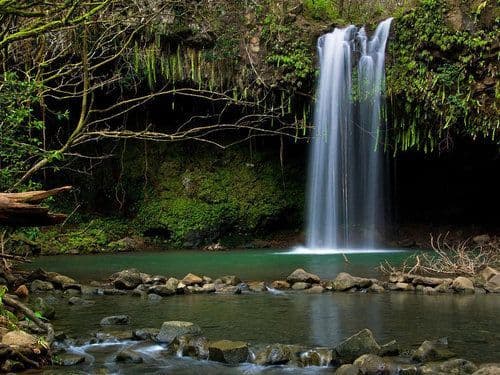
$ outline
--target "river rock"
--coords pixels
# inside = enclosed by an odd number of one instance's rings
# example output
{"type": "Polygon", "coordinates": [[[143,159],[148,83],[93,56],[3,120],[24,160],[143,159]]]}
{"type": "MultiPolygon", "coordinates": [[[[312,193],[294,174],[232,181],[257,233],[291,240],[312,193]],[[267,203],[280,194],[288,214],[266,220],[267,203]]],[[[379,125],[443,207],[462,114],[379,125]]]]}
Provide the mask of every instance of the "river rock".
{"type": "Polygon", "coordinates": [[[296,282],[292,285],[292,289],[295,290],[303,290],[307,289],[311,287],[311,284],[304,282],[296,282]]]}
{"type": "Polygon", "coordinates": [[[242,292],[241,288],[239,286],[235,286],[219,284],[215,284],[216,292],[216,293],[221,294],[241,294],[242,292]]]}
{"type": "Polygon", "coordinates": [[[44,281],[36,279],[37,280],[33,280],[30,286],[30,290],[33,292],[45,292],[54,290],[54,287],[52,283],[47,281],[44,281]]]}
{"type": "Polygon", "coordinates": [[[409,283],[397,282],[399,283],[392,284],[392,283],[388,285],[389,290],[396,291],[414,291],[415,289],[413,285],[409,283]]]}
{"type": "Polygon", "coordinates": [[[167,296],[176,294],[176,289],[172,289],[171,286],[164,284],[166,285],[154,285],[149,288],[148,291],[149,294],[154,294],[162,296],[167,296]]]}
{"type": "Polygon", "coordinates": [[[299,282],[307,283],[311,284],[318,283],[320,282],[320,278],[316,275],[305,271],[304,269],[300,268],[298,268],[290,274],[287,278],[287,282],[291,284],[293,284],[299,282]]]}
{"type": "Polygon", "coordinates": [[[500,274],[496,274],[490,278],[489,279],[484,286],[485,289],[490,293],[500,293],[500,274]]]}
{"type": "Polygon", "coordinates": [[[3,362],[0,362],[1,364],[0,368],[1,372],[6,373],[20,372],[24,370],[25,370],[25,365],[22,363],[18,361],[8,359],[3,362]]]}
{"type": "Polygon", "coordinates": [[[440,366],[440,371],[446,374],[451,374],[462,375],[471,374],[475,372],[478,368],[475,364],[467,360],[463,359],[452,359],[442,363],[440,366]]]}
{"type": "Polygon", "coordinates": [[[320,285],[314,285],[305,291],[307,292],[305,293],[312,294],[320,294],[324,292],[326,290],[320,285]]]}
{"type": "Polygon", "coordinates": [[[163,298],[162,296],[154,293],[151,293],[147,295],[148,301],[153,302],[158,302],[162,300],[163,298]]]}
{"type": "Polygon", "coordinates": [[[225,363],[232,365],[236,365],[239,363],[245,362],[248,360],[249,352],[248,344],[241,341],[237,341],[222,340],[218,341],[209,343],[209,360],[225,363]]]}
{"type": "Polygon", "coordinates": [[[383,293],[385,292],[385,288],[383,286],[374,283],[369,287],[368,291],[372,293],[383,293]]]}
{"type": "Polygon", "coordinates": [[[439,293],[453,293],[454,291],[451,286],[452,284],[452,282],[444,282],[434,288],[435,291],[439,293]]]}
{"type": "MultiPolygon", "coordinates": [[[[101,290],[103,295],[125,295],[128,293],[124,290],[122,290],[114,288],[105,288],[101,290]]],[[[99,291],[98,293],[100,294],[99,291]]]]}
{"type": "Polygon", "coordinates": [[[203,284],[212,283],[213,283],[213,279],[207,276],[203,276],[202,278],[203,280],[203,284]]]}
{"type": "Polygon", "coordinates": [[[62,353],[57,356],[56,363],[57,364],[61,366],[72,366],[85,362],[85,357],[81,355],[70,353],[62,353]]]}
{"type": "Polygon", "coordinates": [[[141,329],[138,329],[134,331],[133,332],[133,337],[136,339],[140,340],[144,340],[155,341],[158,334],[160,330],[156,328],[145,328],[141,329]]]}
{"type": "Polygon", "coordinates": [[[460,277],[455,278],[452,283],[452,287],[456,292],[463,293],[471,294],[474,293],[474,287],[473,282],[469,279],[468,278],[459,276],[460,277]]]}
{"type": "Polygon", "coordinates": [[[480,271],[479,275],[482,280],[482,281],[486,283],[488,281],[494,276],[499,274],[499,272],[495,269],[491,267],[487,266],[480,271]]]}
{"type": "Polygon", "coordinates": [[[412,357],[413,360],[419,362],[426,362],[444,360],[448,359],[454,356],[454,353],[449,350],[447,340],[446,338],[436,340],[432,341],[425,340],[421,345],[413,354],[412,357]]]}
{"type": "Polygon", "coordinates": [[[372,333],[369,329],[365,329],[348,338],[335,347],[334,350],[338,357],[345,363],[351,363],[357,358],[364,354],[376,354],[380,352],[381,347],[375,340],[372,333]]]}
{"type": "Polygon", "coordinates": [[[207,283],[202,286],[202,288],[204,293],[212,293],[216,292],[216,288],[214,283],[207,283]]]}
{"type": "Polygon", "coordinates": [[[480,366],[478,370],[473,373],[473,375],[496,375],[500,374],[500,364],[484,364],[480,366]]]}
{"type": "Polygon", "coordinates": [[[283,290],[288,289],[290,288],[290,284],[286,281],[282,280],[276,280],[271,283],[271,287],[274,289],[283,290]]]}
{"type": "Polygon", "coordinates": [[[314,348],[309,350],[298,353],[299,360],[298,358],[298,365],[302,367],[315,366],[327,366],[331,363],[333,359],[332,350],[325,348],[314,348]]]}
{"type": "Polygon", "coordinates": [[[38,339],[34,336],[21,330],[11,331],[6,333],[2,338],[2,344],[23,347],[33,347],[37,346],[38,339]]]}
{"type": "Polygon", "coordinates": [[[354,288],[369,288],[372,284],[372,280],[358,277],[354,277],[347,273],[341,271],[334,280],[333,289],[337,291],[345,291],[354,288]]]}
{"type": "Polygon", "coordinates": [[[54,318],[55,316],[55,308],[51,305],[47,303],[45,299],[39,297],[35,299],[33,306],[34,311],[37,311],[41,313],[43,317],[49,319],[49,320],[54,318]]]}
{"type": "Polygon", "coordinates": [[[179,280],[173,277],[170,277],[165,283],[165,284],[169,289],[176,290],[179,283],[179,280]]]}
{"type": "Polygon", "coordinates": [[[95,302],[91,300],[89,300],[74,296],[74,297],[69,298],[68,303],[68,304],[76,306],[90,306],[95,304],[95,302]]]}
{"type": "Polygon", "coordinates": [[[127,315],[116,315],[114,316],[109,316],[104,318],[100,321],[100,325],[102,326],[113,325],[126,325],[130,324],[131,318],[127,315]]]}
{"type": "Polygon", "coordinates": [[[282,365],[286,364],[290,362],[294,356],[290,348],[290,346],[281,344],[275,344],[267,346],[262,350],[257,353],[253,362],[258,365],[282,365]]]}
{"type": "Polygon", "coordinates": [[[115,288],[120,289],[125,289],[130,290],[136,288],[138,285],[143,283],[143,278],[140,272],[136,269],[132,268],[133,269],[129,269],[123,270],[114,274],[110,278],[115,288]]]}
{"type": "Polygon", "coordinates": [[[358,367],[363,375],[387,375],[391,374],[391,365],[389,362],[375,354],[364,354],[356,359],[353,364],[353,365],[358,367]]]}
{"type": "Polygon", "coordinates": [[[176,337],[189,334],[193,335],[197,335],[201,334],[201,328],[193,323],[184,321],[165,321],[162,325],[156,339],[157,342],[169,344],[173,342],[176,337]]]}
{"type": "Polygon", "coordinates": [[[249,282],[248,285],[250,291],[255,292],[261,292],[266,291],[266,286],[264,282],[249,282]]]}
{"type": "Polygon", "coordinates": [[[66,297],[79,296],[81,294],[80,290],[74,289],[68,289],[64,291],[63,294],[66,297]]]}
{"type": "Polygon", "coordinates": [[[359,367],[356,366],[352,364],[345,364],[341,366],[336,370],[335,375],[362,375],[361,371],[360,371],[359,367]]]}
{"type": "Polygon", "coordinates": [[[447,279],[431,277],[415,276],[412,281],[413,286],[414,285],[421,285],[426,286],[435,287],[443,283],[444,282],[452,282],[452,280],[451,279],[447,279]]]}
{"type": "Polygon", "coordinates": [[[171,345],[174,352],[183,356],[187,356],[198,359],[203,360],[208,359],[209,355],[209,344],[208,340],[204,337],[199,335],[182,335],[175,338],[171,345]]]}
{"type": "Polygon", "coordinates": [[[189,286],[197,284],[201,284],[203,283],[203,279],[195,274],[189,273],[182,279],[182,282],[187,286],[189,286]]]}
{"type": "Polygon", "coordinates": [[[126,350],[122,350],[118,353],[117,354],[115,358],[115,362],[128,363],[133,363],[137,364],[143,362],[143,358],[137,353],[136,352],[131,350],[125,349],[126,350]]]}
{"type": "Polygon", "coordinates": [[[233,275],[227,275],[220,277],[220,281],[224,284],[232,286],[236,286],[241,283],[241,280],[237,277],[233,275]]]}
{"type": "Polygon", "coordinates": [[[377,354],[382,357],[387,356],[396,356],[400,354],[399,346],[396,340],[391,340],[391,341],[385,344],[381,345],[380,350],[377,354]]]}
{"type": "Polygon", "coordinates": [[[79,284],[74,279],[64,275],[54,272],[48,272],[47,275],[47,280],[53,283],[54,286],[60,288],[68,284],[79,284]]]}
{"type": "Polygon", "coordinates": [[[24,298],[28,297],[29,293],[28,288],[27,289],[26,285],[22,284],[15,290],[14,294],[20,298],[24,298]]]}

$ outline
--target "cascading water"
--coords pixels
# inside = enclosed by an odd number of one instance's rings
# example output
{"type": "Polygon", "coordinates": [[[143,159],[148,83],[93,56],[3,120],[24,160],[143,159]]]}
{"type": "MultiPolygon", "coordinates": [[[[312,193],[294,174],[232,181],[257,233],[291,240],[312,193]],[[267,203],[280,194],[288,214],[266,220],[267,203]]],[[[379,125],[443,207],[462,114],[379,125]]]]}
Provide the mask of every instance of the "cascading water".
{"type": "Polygon", "coordinates": [[[331,33],[321,36],[318,41],[318,50],[320,62],[320,76],[315,113],[315,127],[312,146],[308,192],[308,222],[307,247],[311,249],[335,249],[352,247],[354,243],[364,248],[374,248],[375,230],[383,220],[383,152],[382,147],[384,107],[383,97],[384,89],[384,60],[386,43],[392,19],[388,19],[380,23],[371,39],[368,39],[364,28],[359,29],[354,26],[335,30],[331,33]],[[353,238],[363,231],[362,242],[357,242],[353,238]]]}

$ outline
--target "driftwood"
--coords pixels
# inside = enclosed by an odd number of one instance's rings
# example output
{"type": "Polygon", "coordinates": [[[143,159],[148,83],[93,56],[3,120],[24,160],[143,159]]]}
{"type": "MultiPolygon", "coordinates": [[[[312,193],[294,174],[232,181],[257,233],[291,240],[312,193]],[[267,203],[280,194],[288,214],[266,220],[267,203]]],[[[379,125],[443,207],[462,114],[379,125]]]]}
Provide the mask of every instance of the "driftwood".
{"type": "Polygon", "coordinates": [[[33,226],[44,226],[62,223],[66,219],[66,215],[57,213],[50,212],[49,209],[38,204],[38,203],[47,198],[71,190],[70,185],[58,188],[44,191],[34,191],[18,193],[0,193],[0,225],[4,225],[12,227],[33,226]]]}

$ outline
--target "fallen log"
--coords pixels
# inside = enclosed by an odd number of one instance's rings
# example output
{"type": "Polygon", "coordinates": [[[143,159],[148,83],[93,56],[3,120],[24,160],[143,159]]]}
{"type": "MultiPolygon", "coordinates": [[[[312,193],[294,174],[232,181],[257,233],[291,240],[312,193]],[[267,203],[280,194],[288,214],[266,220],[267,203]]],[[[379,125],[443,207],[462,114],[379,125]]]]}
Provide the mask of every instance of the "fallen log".
{"type": "Polygon", "coordinates": [[[44,226],[58,224],[63,222],[67,216],[63,214],[49,212],[49,209],[38,204],[38,203],[47,198],[71,190],[71,185],[58,188],[49,190],[14,193],[0,193],[0,225],[4,225],[12,227],[35,226],[44,226]]]}

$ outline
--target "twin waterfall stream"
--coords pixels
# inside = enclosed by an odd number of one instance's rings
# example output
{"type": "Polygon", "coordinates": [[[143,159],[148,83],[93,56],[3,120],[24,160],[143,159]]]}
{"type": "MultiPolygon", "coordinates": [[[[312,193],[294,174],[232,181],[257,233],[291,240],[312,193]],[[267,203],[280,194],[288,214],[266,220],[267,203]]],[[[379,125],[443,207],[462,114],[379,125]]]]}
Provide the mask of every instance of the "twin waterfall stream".
{"type": "Polygon", "coordinates": [[[379,24],[373,36],[369,39],[364,28],[359,29],[352,25],[321,36],[318,41],[318,50],[320,62],[320,75],[315,112],[315,122],[309,172],[306,248],[311,249],[347,249],[360,246],[365,249],[372,249],[375,244],[375,233],[384,220],[384,157],[383,152],[384,122],[384,94],[385,88],[384,61],[386,44],[392,19],[387,19],[379,24]]]}

